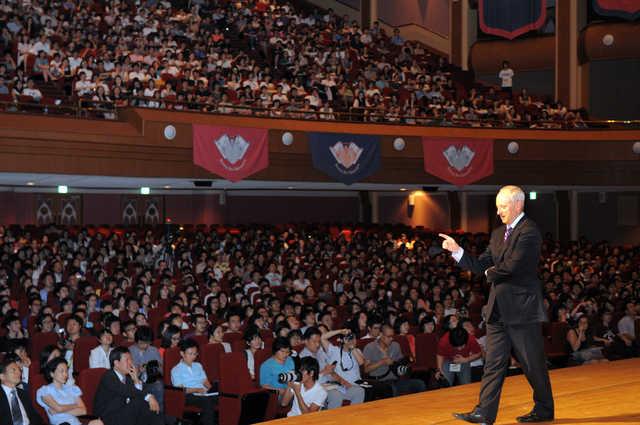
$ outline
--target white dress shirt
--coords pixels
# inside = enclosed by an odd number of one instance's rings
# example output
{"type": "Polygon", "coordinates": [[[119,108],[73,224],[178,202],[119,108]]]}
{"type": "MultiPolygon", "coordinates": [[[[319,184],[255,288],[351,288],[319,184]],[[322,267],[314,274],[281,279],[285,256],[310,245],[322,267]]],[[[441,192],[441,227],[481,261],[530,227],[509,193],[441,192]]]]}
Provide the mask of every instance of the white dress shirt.
{"type": "MultiPolygon", "coordinates": [[[[22,416],[23,420],[23,425],[29,425],[30,423],[29,418],[26,411],[20,398],[16,392],[16,395],[22,416]]],[[[7,398],[8,403],[11,409],[12,397],[13,397],[12,393],[14,389],[9,387],[2,384],[1,386],[5,393],[7,398]]],[[[10,414],[11,416],[11,412],[7,412],[10,414]]]]}
{"type": "Polygon", "coordinates": [[[91,350],[89,360],[90,368],[103,368],[108,369],[110,368],[109,355],[112,349],[110,348],[108,352],[106,352],[101,345],[100,345],[91,350]]]}

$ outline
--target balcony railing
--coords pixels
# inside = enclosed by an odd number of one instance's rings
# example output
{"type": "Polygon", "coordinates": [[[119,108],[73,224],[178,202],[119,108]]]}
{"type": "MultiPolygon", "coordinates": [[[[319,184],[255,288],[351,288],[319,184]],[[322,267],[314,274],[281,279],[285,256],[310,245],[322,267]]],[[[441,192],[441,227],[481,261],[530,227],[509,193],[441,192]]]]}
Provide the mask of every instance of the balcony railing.
{"type": "Polygon", "coordinates": [[[460,127],[556,130],[560,129],[573,131],[588,130],[627,130],[640,128],[640,120],[530,120],[499,120],[488,118],[469,119],[445,116],[438,117],[421,115],[395,114],[375,108],[363,108],[351,107],[346,110],[328,111],[299,108],[290,106],[278,109],[257,107],[220,102],[216,105],[208,103],[191,102],[163,99],[159,100],[143,97],[131,97],[125,102],[104,102],[81,98],[77,99],[72,103],[59,103],[49,100],[45,102],[27,101],[22,99],[8,100],[0,100],[0,112],[72,117],[76,118],[118,120],[121,110],[132,107],[145,108],[171,111],[196,112],[220,115],[244,116],[258,118],[331,121],[342,122],[364,122],[372,124],[386,124],[416,126],[447,127],[460,127]]]}

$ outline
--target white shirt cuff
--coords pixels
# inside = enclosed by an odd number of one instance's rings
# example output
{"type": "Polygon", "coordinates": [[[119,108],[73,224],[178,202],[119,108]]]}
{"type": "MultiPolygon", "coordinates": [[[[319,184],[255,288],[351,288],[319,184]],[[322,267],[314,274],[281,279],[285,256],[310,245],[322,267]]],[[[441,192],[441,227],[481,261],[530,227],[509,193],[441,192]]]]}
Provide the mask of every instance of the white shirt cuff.
{"type": "Polygon", "coordinates": [[[148,402],[150,398],[152,395],[153,394],[147,394],[144,399],[147,403],[148,402]]]}
{"type": "Polygon", "coordinates": [[[452,254],[453,259],[457,262],[459,262],[461,259],[464,253],[464,249],[462,248],[460,248],[457,252],[453,253],[452,254]]]}
{"type": "Polygon", "coordinates": [[[137,383],[139,384],[134,384],[135,388],[139,390],[140,391],[142,391],[142,383],[137,383]]]}

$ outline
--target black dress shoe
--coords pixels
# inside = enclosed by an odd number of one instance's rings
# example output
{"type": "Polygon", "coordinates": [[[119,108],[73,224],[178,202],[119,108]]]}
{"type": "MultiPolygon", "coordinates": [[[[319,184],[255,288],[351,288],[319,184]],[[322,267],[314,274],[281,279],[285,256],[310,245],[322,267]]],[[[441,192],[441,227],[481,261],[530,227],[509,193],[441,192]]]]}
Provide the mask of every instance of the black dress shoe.
{"type": "Polygon", "coordinates": [[[517,422],[522,423],[529,423],[546,422],[555,420],[553,415],[549,416],[542,416],[535,412],[531,412],[531,413],[516,418],[517,422]]]}
{"type": "Polygon", "coordinates": [[[453,413],[453,416],[458,419],[471,423],[487,425],[491,425],[494,423],[487,420],[483,415],[478,412],[474,410],[474,411],[467,413],[453,413]]]}

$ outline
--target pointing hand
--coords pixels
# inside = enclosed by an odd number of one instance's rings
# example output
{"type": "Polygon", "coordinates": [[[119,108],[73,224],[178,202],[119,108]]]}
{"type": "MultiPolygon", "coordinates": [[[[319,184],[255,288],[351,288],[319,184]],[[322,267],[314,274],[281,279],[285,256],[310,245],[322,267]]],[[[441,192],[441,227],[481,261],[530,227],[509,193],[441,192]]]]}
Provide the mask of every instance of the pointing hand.
{"type": "Polygon", "coordinates": [[[453,238],[445,234],[441,233],[439,233],[439,237],[443,238],[442,247],[443,249],[448,251],[452,253],[458,252],[461,248],[460,247],[453,238]]]}

